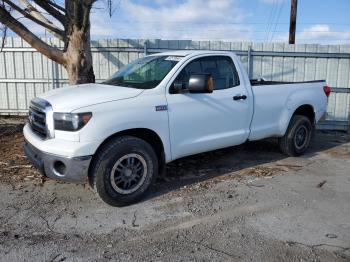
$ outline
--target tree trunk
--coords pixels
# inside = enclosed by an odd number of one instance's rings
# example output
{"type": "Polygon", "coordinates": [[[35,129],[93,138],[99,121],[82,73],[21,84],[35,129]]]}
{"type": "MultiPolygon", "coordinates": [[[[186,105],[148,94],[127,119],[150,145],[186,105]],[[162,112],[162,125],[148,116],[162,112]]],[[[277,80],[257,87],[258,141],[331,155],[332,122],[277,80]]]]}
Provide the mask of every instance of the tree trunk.
{"type": "Polygon", "coordinates": [[[69,77],[69,81],[71,85],[95,82],[95,79],[92,62],[92,58],[90,40],[90,12],[94,0],[82,0],[78,1],[66,0],[65,5],[67,13],[68,22],[65,27],[66,34],[65,49],[64,55],[66,62],[64,65],[67,71],[69,77]]]}
{"type": "Polygon", "coordinates": [[[83,29],[76,27],[78,26],[73,25],[72,29],[68,35],[69,43],[65,52],[64,55],[66,63],[64,65],[67,71],[69,79],[69,83],[72,85],[87,83],[95,83],[95,77],[93,69],[91,49],[90,42],[90,34],[88,29],[85,33],[83,29]]]}
{"type": "Polygon", "coordinates": [[[19,0],[24,5],[24,9],[17,5],[15,1],[9,0],[0,0],[0,22],[16,33],[38,51],[54,61],[64,66],[67,71],[69,79],[69,83],[73,85],[96,82],[93,69],[90,39],[90,13],[93,3],[97,0],[65,0],[64,8],[50,0],[32,0],[53,18],[64,27],[64,31],[58,26],[52,23],[43,12],[39,12],[37,8],[31,4],[31,1],[25,0],[19,0]],[[59,39],[64,41],[65,46],[64,50],[49,45],[39,38],[11,14],[11,9],[21,14],[26,18],[45,28],[58,37],[59,39]]]}

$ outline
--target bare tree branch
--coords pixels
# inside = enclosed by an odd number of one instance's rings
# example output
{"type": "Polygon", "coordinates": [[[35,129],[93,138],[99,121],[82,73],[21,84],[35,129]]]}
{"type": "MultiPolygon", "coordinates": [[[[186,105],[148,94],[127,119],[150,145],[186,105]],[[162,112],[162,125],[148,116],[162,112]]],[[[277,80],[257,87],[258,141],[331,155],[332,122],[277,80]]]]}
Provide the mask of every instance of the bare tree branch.
{"type": "Polygon", "coordinates": [[[65,14],[65,9],[56,4],[51,2],[52,1],[34,0],[33,0],[34,2],[46,11],[53,17],[63,24],[64,26],[66,23],[66,19],[65,15],[60,12],[61,11],[64,12],[65,14]],[[57,10],[61,10],[59,11],[57,10]]]}
{"type": "MultiPolygon", "coordinates": [[[[4,25],[3,28],[0,29],[2,32],[2,38],[1,43],[0,52],[2,52],[5,45],[7,32],[7,26],[4,25]]],[[[3,0],[2,0],[0,4],[3,8],[5,8],[5,4],[4,4],[3,0]]]]}
{"type": "Polygon", "coordinates": [[[43,41],[30,31],[21,23],[12,16],[4,7],[0,5],[0,22],[9,28],[17,34],[27,42],[34,48],[49,58],[60,64],[65,64],[66,62],[62,51],[49,45],[43,41]]]}
{"type": "Polygon", "coordinates": [[[5,45],[7,33],[7,26],[5,26],[3,30],[3,34],[1,44],[0,51],[1,53],[5,45]]]}
{"type": "Polygon", "coordinates": [[[47,29],[51,32],[57,37],[62,40],[64,39],[64,32],[56,27],[50,24],[47,24],[47,23],[40,20],[30,14],[13,3],[9,0],[2,0],[12,8],[21,14],[25,17],[42,26],[47,29]]]}
{"type": "Polygon", "coordinates": [[[48,3],[48,4],[61,11],[64,13],[66,13],[66,9],[52,1],[48,0],[43,1],[48,3]]]}
{"type": "Polygon", "coordinates": [[[53,31],[46,27],[53,35],[61,40],[63,40],[63,31],[55,25],[43,15],[32,5],[30,3],[28,0],[19,0],[22,5],[23,5],[25,9],[23,10],[25,11],[31,15],[31,16],[44,23],[49,27],[51,28],[55,28],[57,30],[55,31],[53,31]],[[62,33],[58,34],[57,32],[58,31],[62,33]]]}

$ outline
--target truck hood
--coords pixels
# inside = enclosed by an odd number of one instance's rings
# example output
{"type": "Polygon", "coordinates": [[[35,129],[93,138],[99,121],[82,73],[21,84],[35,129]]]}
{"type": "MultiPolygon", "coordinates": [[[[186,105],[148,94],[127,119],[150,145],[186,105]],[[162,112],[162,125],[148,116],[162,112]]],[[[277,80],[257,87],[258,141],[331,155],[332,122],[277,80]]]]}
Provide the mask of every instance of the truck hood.
{"type": "Polygon", "coordinates": [[[125,87],[108,85],[92,83],[88,84],[84,84],[72,86],[69,86],[53,90],[40,95],[39,97],[48,101],[52,106],[54,111],[59,112],[70,112],[79,108],[95,104],[131,98],[137,96],[143,92],[143,90],[134,88],[125,87]]]}

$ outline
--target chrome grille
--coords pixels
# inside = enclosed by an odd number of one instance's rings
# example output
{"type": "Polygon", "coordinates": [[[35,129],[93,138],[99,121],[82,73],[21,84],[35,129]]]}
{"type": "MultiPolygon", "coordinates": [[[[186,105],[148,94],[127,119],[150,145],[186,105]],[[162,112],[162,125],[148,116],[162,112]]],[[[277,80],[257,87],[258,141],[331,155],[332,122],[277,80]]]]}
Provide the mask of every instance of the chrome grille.
{"type": "Polygon", "coordinates": [[[38,135],[42,138],[47,138],[47,133],[46,112],[46,101],[41,99],[34,98],[31,102],[29,108],[29,123],[32,130],[38,135]]]}

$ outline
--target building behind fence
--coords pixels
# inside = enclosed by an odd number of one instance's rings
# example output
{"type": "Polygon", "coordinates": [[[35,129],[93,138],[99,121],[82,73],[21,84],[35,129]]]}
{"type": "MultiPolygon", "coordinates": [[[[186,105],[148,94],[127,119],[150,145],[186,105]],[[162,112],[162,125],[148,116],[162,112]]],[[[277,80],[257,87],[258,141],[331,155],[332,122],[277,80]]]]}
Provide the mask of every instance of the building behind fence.
{"type": "MultiPolygon", "coordinates": [[[[318,127],[339,130],[350,130],[350,45],[322,45],[310,44],[292,45],[281,43],[261,43],[239,42],[206,41],[174,40],[110,39],[106,40],[92,41],[92,49],[94,68],[97,82],[106,79],[122,66],[143,55],[170,50],[187,49],[226,50],[235,51],[243,63],[249,74],[250,78],[258,78],[262,77],[267,80],[284,81],[304,81],[325,79],[327,83],[333,89],[329,101],[327,121],[322,122],[318,127]]],[[[0,114],[26,114],[30,99],[46,91],[61,87],[68,82],[67,75],[63,67],[48,59],[32,48],[20,38],[10,38],[6,42],[6,46],[0,54],[0,114]]],[[[47,43],[63,48],[63,44],[56,39],[48,39],[47,43]]]]}

